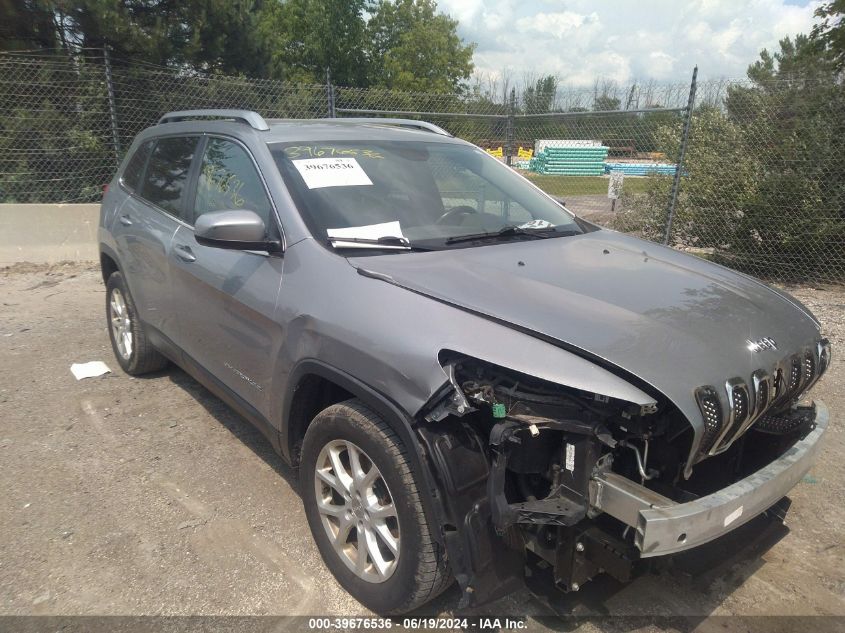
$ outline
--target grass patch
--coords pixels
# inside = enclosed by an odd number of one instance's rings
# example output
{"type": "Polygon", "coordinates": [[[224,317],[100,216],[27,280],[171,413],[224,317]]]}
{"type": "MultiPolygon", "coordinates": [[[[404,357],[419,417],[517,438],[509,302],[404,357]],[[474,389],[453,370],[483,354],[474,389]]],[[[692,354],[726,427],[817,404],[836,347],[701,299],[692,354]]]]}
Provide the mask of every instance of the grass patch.
{"type": "MultiPolygon", "coordinates": [[[[598,176],[574,176],[552,175],[541,175],[529,172],[521,172],[526,177],[549,194],[558,196],[595,195],[607,194],[609,178],[598,176]]],[[[626,194],[645,193],[648,182],[648,177],[626,177],[622,188],[626,194]]]]}

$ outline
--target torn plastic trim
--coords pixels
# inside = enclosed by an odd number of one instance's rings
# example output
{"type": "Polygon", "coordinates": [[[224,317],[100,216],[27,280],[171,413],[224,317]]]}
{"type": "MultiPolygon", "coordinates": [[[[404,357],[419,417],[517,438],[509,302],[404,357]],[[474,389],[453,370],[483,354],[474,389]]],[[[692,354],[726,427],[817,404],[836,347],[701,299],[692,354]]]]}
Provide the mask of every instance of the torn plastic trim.
{"type": "Polygon", "coordinates": [[[523,554],[509,547],[495,530],[491,518],[491,510],[487,495],[487,485],[490,475],[490,465],[486,456],[485,443],[470,426],[462,422],[456,423],[417,425],[416,433],[439,491],[438,498],[444,509],[440,529],[452,572],[463,593],[459,608],[479,605],[496,599],[523,587],[523,554]]]}

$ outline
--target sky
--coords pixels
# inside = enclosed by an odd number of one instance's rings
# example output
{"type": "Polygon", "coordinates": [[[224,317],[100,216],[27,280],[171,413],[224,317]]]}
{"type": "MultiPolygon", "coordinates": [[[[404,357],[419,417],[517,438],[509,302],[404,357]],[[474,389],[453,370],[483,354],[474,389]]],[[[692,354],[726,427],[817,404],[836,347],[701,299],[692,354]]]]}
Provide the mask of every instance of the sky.
{"type": "Polygon", "coordinates": [[[693,66],[698,65],[700,79],[744,78],[747,66],[757,59],[762,48],[775,49],[783,36],[809,32],[813,24],[813,12],[821,2],[817,0],[438,0],[439,9],[459,20],[459,33],[464,40],[478,43],[474,58],[477,73],[484,77],[499,77],[506,72],[517,84],[544,74],[555,74],[563,85],[589,86],[598,78],[613,80],[621,84],[650,79],[662,82],[689,81],[693,66]]]}

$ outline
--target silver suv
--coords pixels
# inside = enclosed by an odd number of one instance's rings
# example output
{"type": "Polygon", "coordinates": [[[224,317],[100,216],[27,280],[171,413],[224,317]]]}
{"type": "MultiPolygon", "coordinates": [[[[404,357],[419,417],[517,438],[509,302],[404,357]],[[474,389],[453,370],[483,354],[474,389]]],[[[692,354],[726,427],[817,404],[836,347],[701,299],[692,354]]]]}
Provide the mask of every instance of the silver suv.
{"type": "Polygon", "coordinates": [[[462,605],[479,604],[530,582],[573,592],[600,571],[628,581],[649,559],[701,546],[763,513],[782,518],[786,494],[812,465],[829,417],[823,403],[801,400],[830,364],[831,350],[812,314],[795,299],[742,274],[584,221],[498,160],[426,122],[387,119],[269,120],[248,111],[187,111],[168,114],[137,137],[103,199],[99,237],[109,331],[118,363],[130,375],[152,371],[174,361],[262,430],[283,459],[299,470],[302,497],[313,537],[329,570],[356,599],[377,613],[402,613],[429,601],[456,579],[462,591],[462,605]]]}

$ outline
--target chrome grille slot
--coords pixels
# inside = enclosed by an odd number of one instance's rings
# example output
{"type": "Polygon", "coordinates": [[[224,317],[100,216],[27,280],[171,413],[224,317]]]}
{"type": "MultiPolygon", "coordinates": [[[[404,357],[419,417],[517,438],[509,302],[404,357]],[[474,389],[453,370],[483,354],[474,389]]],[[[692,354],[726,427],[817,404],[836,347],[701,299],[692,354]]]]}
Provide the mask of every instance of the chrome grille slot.
{"type": "Polygon", "coordinates": [[[824,339],[817,344],[819,362],[818,375],[821,376],[826,371],[830,364],[831,356],[831,348],[828,339],[824,339]]]}
{"type": "Polygon", "coordinates": [[[769,391],[769,384],[766,380],[760,384],[760,387],[758,393],[758,409],[762,412],[768,407],[770,394],[769,391]]]}
{"type": "MultiPolygon", "coordinates": [[[[771,377],[764,370],[756,370],[752,376],[752,382],[754,393],[754,410],[752,418],[758,418],[766,411],[773,401],[773,382],[771,377]]],[[[749,424],[754,420],[749,420],[749,424]]]]}
{"type": "Polygon", "coordinates": [[[815,366],[816,366],[814,353],[811,350],[804,355],[803,364],[803,370],[802,385],[808,385],[813,381],[815,374],[815,366]]]}
{"type": "Polygon", "coordinates": [[[786,387],[784,372],[783,368],[779,366],[775,371],[772,383],[772,388],[773,392],[772,397],[772,403],[776,402],[782,399],[788,391],[786,387]]]}
{"type": "Polygon", "coordinates": [[[722,407],[715,389],[711,387],[701,387],[696,392],[696,398],[698,405],[703,417],[705,427],[701,442],[701,448],[702,452],[707,452],[714,443],[720,432],[723,420],[722,407]]]}
{"type": "Polygon", "coordinates": [[[816,344],[812,350],[808,351],[805,355],[803,367],[805,376],[809,374],[810,378],[806,378],[802,384],[802,392],[809,390],[821,377],[829,366],[831,357],[830,344],[827,339],[823,339],[816,344]]]}
{"type": "Polygon", "coordinates": [[[799,356],[794,356],[790,362],[790,375],[788,387],[788,393],[795,396],[800,385],[802,372],[801,362],[799,356]]]}
{"type": "Polygon", "coordinates": [[[748,393],[744,386],[735,386],[733,389],[733,398],[734,424],[739,425],[745,422],[749,412],[748,393]]]}
{"type": "Polygon", "coordinates": [[[741,436],[745,431],[764,415],[772,403],[773,382],[771,377],[764,370],[756,370],[752,376],[752,384],[754,396],[753,411],[750,412],[745,422],[737,424],[729,443],[731,443],[741,436]]]}
{"type": "Polygon", "coordinates": [[[739,378],[732,378],[725,383],[728,406],[726,420],[717,438],[709,452],[710,455],[715,455],[727,449],[731,443],[731,439],[726,439],[731,432],[740,429],[750,415],[749,406],[749,395],[747,385],[739,378]]]}

